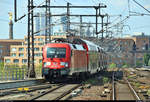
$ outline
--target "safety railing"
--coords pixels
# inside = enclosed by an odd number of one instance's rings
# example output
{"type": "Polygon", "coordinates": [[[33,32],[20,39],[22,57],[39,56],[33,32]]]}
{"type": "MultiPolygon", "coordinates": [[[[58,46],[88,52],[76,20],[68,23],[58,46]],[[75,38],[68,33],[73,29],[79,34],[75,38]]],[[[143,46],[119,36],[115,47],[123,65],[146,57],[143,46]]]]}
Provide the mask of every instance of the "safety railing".
{"type": "MultiPolygon", "coordinates": [[[[0,81],[7,80],[25,80],[23,79],[27,78],[27,68],[6,68],[8,67],[1,69],[0,72],[0,81]]],[[[41,77],[42,73],[41,68],[35,68],[36,78],[41,77]]]]}

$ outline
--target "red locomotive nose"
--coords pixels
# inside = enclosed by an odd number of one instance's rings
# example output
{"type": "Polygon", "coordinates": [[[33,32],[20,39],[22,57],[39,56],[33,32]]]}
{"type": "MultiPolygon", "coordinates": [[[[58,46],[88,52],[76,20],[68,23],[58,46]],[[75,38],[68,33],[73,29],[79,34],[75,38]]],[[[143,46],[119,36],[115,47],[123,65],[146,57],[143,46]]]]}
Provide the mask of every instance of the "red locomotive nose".
{"type": "Polygon", "coordinates": [[[45,68],[55,69],[68,68],[68,62],[45,62],[44,65],[45,68]]]}

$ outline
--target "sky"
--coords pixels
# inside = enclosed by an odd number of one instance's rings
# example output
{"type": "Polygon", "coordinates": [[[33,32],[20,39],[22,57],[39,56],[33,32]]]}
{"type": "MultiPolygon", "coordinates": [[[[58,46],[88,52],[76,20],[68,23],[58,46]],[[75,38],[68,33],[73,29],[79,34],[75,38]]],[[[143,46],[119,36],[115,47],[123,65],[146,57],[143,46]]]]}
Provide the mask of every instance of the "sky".
{"type": "MultiPolygon", "coordinates": [[[[78,5],[83,6],[87,6],[85,5],[91,6],[95,6],[99,4],[100,3],[107,6],[107,8],[102,8],[101,11],[102,14],[106,14],[106,13],[111,16],[110,17],[109,22],[111,23],[109,26],[110,28],[113,24],[114,25],[123,20],[123,25],[122,34],[123,36],[128,35],[132,35],[137,34],[140,32],[142,32],[146,34],[146,35],[150,35],[150,20],[150,13],[145,10],[136,4],[133,0],[51,0],[51,5],[59,6],[62,5],[66,5],[67,2],[71,3],[71,5],[76,6],[78,5]],[[131,15],[128,19],[124,20],[128,15],[129,17],[129,6],[130,8],[130,11],[135,12],[146,14],[149,14],[149,15],[148,15],[140,16],[142,15],[135,16],[131,15]],[[122,15],[120,18],[119,15],[122,15]],[[127,4],[130,4],[130,6],[129,5],[127,4]]],[[[9,24],[8,26],[9,21],[9,17],[8,12],[10,12],[14,13],[14,0],[0,0],[0,39],[8,39],[9,33],[9,24]]],[[[17,39],[23,39],[27,34],[27,16],[21,20],[17,22],[14,22],[14,38],[17,39]]],[[[27,1],[29,0],[17,0],[18,10],[17,14],[18,16],[19,17],[23,15],[23,14],[27,14],[27,1]]],[[[71,14],[95,14],[95,10],[93,9],[71,9],[71,14]]],[[[148,10],[150,11],[150,0],[135,0],[143,6],[148,10]]],[[[52,14],[56,14],[65,13],[66,11],[66,9],[50,9],[52,10],[52,14]]],[[[95,18],[86,17],[85,16],[84,21],[91,22],[95,22],[95,18]]],[[[38,5],[42,3],[43,3],[44,0],[34,0],[34,5],[38,5]]],[[[57,22],[58,23],[60,22],[58,16],[57,18],[53,18],[52,20],[57,22]]],[[[72,17],[71,20],[74,21],[79,21],[79,18],[72,17]]],[[[35,9],[35,12],[42,12],[45,10],[41,9],[35,9]]],[[[116,33],[115,32],[116,30],[114,26],[113,28],[109,29],[114,32],[114,37],[116,33]]],[[[101,30],[101,26],[99,24],[98,28],[99,32],[101,30]]],[[[98,21],[100,22],[101,20],[99,17],[98,21]]],[[[104,18],[104,23],[106,20],[106,18],[104,18]]]]}

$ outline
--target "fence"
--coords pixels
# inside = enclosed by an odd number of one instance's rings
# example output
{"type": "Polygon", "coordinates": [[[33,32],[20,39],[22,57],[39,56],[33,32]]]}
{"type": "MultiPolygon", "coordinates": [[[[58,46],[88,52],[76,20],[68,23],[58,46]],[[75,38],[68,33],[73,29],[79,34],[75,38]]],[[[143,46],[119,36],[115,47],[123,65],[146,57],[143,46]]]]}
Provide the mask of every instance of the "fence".
{"type": "MultiPolygon", "coordinates": [[[[6,68],[8,67],[1,69],[0,72],[0,81],[5,80],[24,80],[26,78],[27,72],[27,68],[6,68]]],[[[36,78],[39,77],[41,77],[41,72],[42,72],[40,67],[36,68],[35,67],[36,78]]]]}

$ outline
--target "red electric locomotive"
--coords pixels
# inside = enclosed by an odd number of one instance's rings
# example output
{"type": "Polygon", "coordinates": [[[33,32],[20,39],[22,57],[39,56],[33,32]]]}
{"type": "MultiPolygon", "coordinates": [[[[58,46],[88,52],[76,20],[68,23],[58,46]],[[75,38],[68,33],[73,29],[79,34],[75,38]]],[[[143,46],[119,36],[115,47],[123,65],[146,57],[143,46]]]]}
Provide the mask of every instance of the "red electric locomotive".
{"type": "Polygon", "coordinates": [[[107,62],[106,55],[102,49],[103,48],[101,48],[93,43],[86,40],[83,40],[79,39],[75,41],[78,43],[57,43],[52,43],[46,44],[43,48],[43,62],[42,75],[46,77],[45,78],[50,80],[56,78],[66,76],[75,76],[79,77],[80,76],[84,76],[88,74],[86,73],[91,74],[96,73],[96,72],[101,70],[107,67],[107,62]]]}

